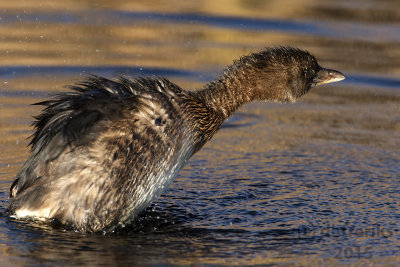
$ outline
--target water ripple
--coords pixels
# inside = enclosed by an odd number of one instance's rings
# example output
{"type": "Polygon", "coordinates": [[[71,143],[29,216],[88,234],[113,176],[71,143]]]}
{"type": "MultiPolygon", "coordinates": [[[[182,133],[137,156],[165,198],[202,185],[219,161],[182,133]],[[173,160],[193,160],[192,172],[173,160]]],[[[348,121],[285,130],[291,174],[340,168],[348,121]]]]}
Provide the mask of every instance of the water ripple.
{"type": "Polygon", "coordinates": [[[329,37],[352,39],[363,39],[374,40],[375,42],[390,41],[400,42],[400,29],[389,24],[371,25],[367,25],[353,21],[345,22],[330,22],[307,20],[298,20],[267,18],[255,18],[231,16],[218,16],[206,14],[190,13],[170,13],[142,12],[115,10],[109,10],[98,9],[85,13],[85,16],[67,12],[47,14],[49,13],[25,13],[21,14],[15,13],[0,14],[2,23],[9,24],[22,21],[29,22],[60,22],[66,24],[71,23],[85,25],[133,25],[143,22],[170,23],[191,24],[206,25],[214,27],[242,30],[271,31],[329,37]],[[375,36],[379,36],[378,41],[375,36]]]}
{"type": "Polygon", "coordinates": [[[116,75],[124,75],[139,76],[137,75],[147,76],[151,75],[158,76],[176,76],[189,78],[204,79],[205,77],[197,72],[179,69],[154,67],[141,67],[119,66],[0,66],[0,77],[9,77],[7,78],[23,77],[42,74],[65,74],[77,74],[82,75],[95,74],[111,76],[116,75]]]}

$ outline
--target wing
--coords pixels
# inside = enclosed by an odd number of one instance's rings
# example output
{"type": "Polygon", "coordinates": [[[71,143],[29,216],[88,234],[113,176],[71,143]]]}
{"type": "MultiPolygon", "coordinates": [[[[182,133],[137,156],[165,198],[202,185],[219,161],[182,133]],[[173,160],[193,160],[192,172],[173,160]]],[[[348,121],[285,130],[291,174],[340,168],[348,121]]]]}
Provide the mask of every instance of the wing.
{"type": "Polygon", "coordinates": [[[72,91],[59,94],[49,100],[37,104],[46,106],[34,122],[35,132],[32,137],[31,146],[32,153],[18,174],[10,189],[10,197],[15,197],[48,175],[49,165],[63,154],[76,148],[89,147],[112,127],[116,121],[125,121],[135,127],[144,127],[147,120],[158,127],[146,128],[149,132],[156,131],[165,123],[165,116],[161,116],[162,108],[166,109],[175,93],[180,93],[181,89],[164,79],[146,78],[139,78],[132,80],[122,77],[115,81],[95,76],[91,76],[88,80],[70,88],[72,91]],[[162,105],[156,110],[161,110],[160,115],[153,112],[155,105],[162,105]]]}

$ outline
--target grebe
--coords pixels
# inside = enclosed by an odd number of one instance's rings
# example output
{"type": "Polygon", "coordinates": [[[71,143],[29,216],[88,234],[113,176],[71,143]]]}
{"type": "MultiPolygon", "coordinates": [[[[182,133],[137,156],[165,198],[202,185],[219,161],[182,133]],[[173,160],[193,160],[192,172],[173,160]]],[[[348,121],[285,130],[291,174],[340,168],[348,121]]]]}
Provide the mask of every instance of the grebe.
{"type": "Polygon", "coordinates": [[[244,57],[236,61],[215,81],[209,83],[202,89],[195,91],[186,91],[164,78],[146,77],[133,78],[119,77],[115,81],[93,75],[81,83],[70,87],[71,91],[58,94],[49,100],[37,104],[46,106],[34,122],[35,132],[30,144],[32,153],[17,175],[10,189],[10,203],[7,214],[16,218],[26,218],[42,220],[54,220],[69,228],[83,232],[112,231],[129,223],[165,190],[189,158],[201,148],[218,130],[226,119],[243,104],[256,100],[284,102],[293,102],[317,85],[344,80],[344,76],[338,71],[322,68],[313,56],[306,51],[290,47],[267,48],[244,57]]]}

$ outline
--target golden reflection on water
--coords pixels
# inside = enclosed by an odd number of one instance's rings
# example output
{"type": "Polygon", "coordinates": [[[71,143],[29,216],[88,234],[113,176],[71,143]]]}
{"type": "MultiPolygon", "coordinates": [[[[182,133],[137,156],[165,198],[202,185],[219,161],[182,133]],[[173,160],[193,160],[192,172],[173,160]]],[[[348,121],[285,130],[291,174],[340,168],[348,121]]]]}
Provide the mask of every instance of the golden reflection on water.
{"type": "MultiPolygon", "coordinates": [[[[306,47],[323,60],[334,63],[333,67],[342,66],[346,72],[348,67],[372,72],[391,73],[399,73],[399,65],[392,60],[393,56],[400,56],[399,46],[377,39],[375,43],[368,40],[353,40],[282,33],[275,31],[260,31],[241,29],[232,29],[207,26],[195,23],[191,24],[175,22],[165,23],[154,21],[135,21],[134,25],[100,24],[102,13],[90,15],[94,21],[84,25],[75,23],[73,17],[70,23],[24,20],[19,21],[16,16],[22,18],[31,12],[56,13],[70,12],[70,16],[86,21],[78,11],[85,8],[108,9],[119,11],[170,13],[194,13],[224,16],[277,19],[285,18],[289,21],[317,19],[321,16],[328,16],[334,11],[335,16],[345,10],[345,6],[337,5],[335,11],[328,8],[333,5],[319,4],[311,1],[248,1],[191,1],[176,8],[176,3],[167,1],[134,1],[127,3],[123,1],[72,1],[67,4],[61,2],[25,1],[10,5],[7,1],[0,1],[0,9],[4,15],[3,21],[7,22],[7,14],[17,21],[0,25],[0,50],[5,52],[2,56],[2,65],[101,65],[156,66],[190,69],[207,69],[211,66],[223,67],[242,54],[267,46],[286,44],[306,47]]],[[[385,1],[385,7],[399,8],[395,2],[385,1]]],[[[331,29],[346,31],[347,24],[343,24],[341,29],[331,29]]],[[[355,14],[350,14],[342,19],[352,18],[355,14]]],[[[373,22],[374,16],[365,16],[373,22]]],[[[367,15],[372,9],[365,9],[367,15]]]]}
{"type": "MultiPolygon", "coordinates": [[[[66,261],[70,258],[78,258],[82,263],[99,264],[130,263],[143,260],[148,263],[240,265],[261,264],[335,265],[342,263],[330,254],[324,258],[324,247],[337,245],[337,240],[325,239],[320,243],[314,240],[303,245],[312,247],[314,255],[291,252],[292,247],[298,245],[297,240],[279,243],[281,236],[268,236],[259,243],[259,235],[265,231],[327,221],[339,225],[344,219],[356,224],[360,218],[372,223],[380,220],[379,214],[387,216],[385,223],[390,224],[390,216],[399,208],[391,203],[396,199],[395,160],[400,161],[400,91],[382,86],[361,87],[344,84],[316,88],[296,104],[253,103],[242,108],[201,152],[195,156],[160,202],[172,207],[172,216],[181,215],[181,209],[188,209],[184,217],[195,230],[207,229],[205,235],[158,235],[152,232],[137,233],[136,237],[116,236],[109,237],[95,236],[86,237],[10,222],[0,225],[0,263],[11,266],[10,257],[17,257],[20,263],[28,259],[35,263],[45,260],[66,261]],[[245,250],[238,236],[226,243],[217,243],[227,237],[214,230],[238,230],[251,232],[243,244],[254,249],[253,254],[240,258],[234,256],[245,250]],[[285,224],[278,213],[305,212],[305,217],[295,217],[285,224]],[[243,210],[260,214],[257,223],[237,212],[243,210]],[[258,197],[255,176],[268,192],[258,197]],[[185,216],[197,212],[207,218],[192,221],[185,216]],[[231,199],[241,194],[249,197],[238,203],[231,199]],[[328,210],[336,216],[324,216],[314,210],[328,210]],[[242,219],[239,223],[225,224],[225,219],[242,219]],[[238,209],[217,205],[229,201],[238,209]],[[291,205],[305,202],[310,204],[297,207],[291,205]],[[204,205],[213,211],[201,212],[204,205]],[[13,239],[22,240],[20,244],[12,243],[13,239]],[[98,256],[105,250],[109,255],[98,256]],[[173,253],[174,244],[179,252],[173,253]],[[33,250],[24,246],[38,247],[33,250]]],[[[135,68],[154,68],[191,71],[199,74],[196,78],[179,75],[167,77],[185,88],[198,88],[204,84],[205,77],[214,77],[239,56],[267,46],[290,45],[308,49],[320,59],[321,65],[341,70],[345,73],[389,77],[397,77],[400,73],[400,48],[397,37],[386,32],[392,22],[395,28],[400,20],[396,11],[400,6],[398,1],[345,1],[238,1],[35,1],[21,1],[13,2],[0,0],[0,159],[1,203],[5,204],[9,185],[29,153],[27,146],[32,129],[30,123],[41,107],[29,105],[47,98],[47,94],[63,90],[63,86],[81,80],[81,67],[124,66],[135,68]],[[327,29],[339,35],[279,30],[260,30],[234,25],[221,25],[186,21],[148,19],[124,20],[124,11],[132,18],[143,13],[197,15],[215,19],[235,17],[283,22],[310,23],[311,28],[326,24],[327,29]],[[358,35],[351,39],[352,25],[374,28],[378,36],[358,35]],[[34,71],[36,66],[52,66],[56,72],[34,71]],[[70,67],[64,74],[59,67],[70,67]]],[[[359,265],[379,263],[381,258],[357,259],[359,265]]],[[[399,262],[398,256],[385,257],[385,262],[399,262]]],[[[386,245],[384,241],[374,249],[384,251],[386,245]]],[[[387,242],[394,246],[398,243],[393,236],[387,242]]],[[[369,243],[363,237],[356,242],[369,243]]]]}
{"type": "Polygon", "coordinates": [[[146,24],[138,23],[132,27],[117,25],[113,27],[108,26],[56,25],[26,25],[22,28],[14,25],[0,28],[0,33],[4,39],[9,41],[0,43],[0,50],[7,51],[3,56],[2,65],[61,65],[65,66],[76,65],[90,66],[115,65],[138,66],[142,67],[153,66],[187,69],[206,69],[210,66],[218,66],[223,67],[239,56],[264,46],[281,45],[286,43],[284,35],[277,33],[263,33],[221,29],[198,25],[176,24],[172,26],[168,24],[146,24]],[[217,47],[206,45],[209,43],[218,45],[217,47]],[[190,45],[197,42],[197,45],[190,45]]]}

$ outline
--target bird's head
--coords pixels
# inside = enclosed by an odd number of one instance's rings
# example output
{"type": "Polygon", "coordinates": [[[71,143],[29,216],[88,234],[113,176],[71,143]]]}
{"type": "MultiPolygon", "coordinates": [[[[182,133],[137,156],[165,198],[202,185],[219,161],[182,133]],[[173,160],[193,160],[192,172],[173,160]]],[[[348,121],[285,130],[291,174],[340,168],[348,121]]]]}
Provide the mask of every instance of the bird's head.
{"type": "Polygon", "coordinates": [[[279,47],[277,48],[269,48],[242,58],[234,64],[237,70],[242,71],[249,88],[253,89],[253,99],[258,99],[282,102],[293,102],[306,93],[313,87],[323,84],[335,82],[345,79],[344,75],[338,71],[321,67],[318,63],[314,56],[306,51],[300,49],[289,47],[279,47]]]}

